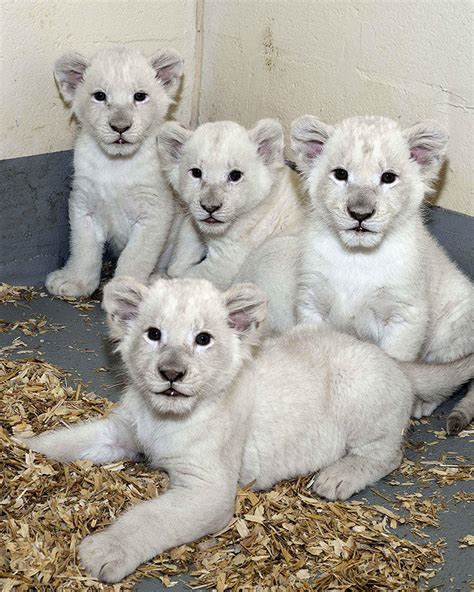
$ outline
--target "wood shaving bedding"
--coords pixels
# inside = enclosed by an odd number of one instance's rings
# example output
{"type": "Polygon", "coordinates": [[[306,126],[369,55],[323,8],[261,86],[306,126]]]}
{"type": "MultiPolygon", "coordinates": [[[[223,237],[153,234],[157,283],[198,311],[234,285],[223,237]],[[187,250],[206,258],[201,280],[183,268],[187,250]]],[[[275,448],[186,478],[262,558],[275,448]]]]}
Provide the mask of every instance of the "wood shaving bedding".
{"type": "Polygon", "coordinates": [[[7,304],[18,304],[21,302],[28,302],[46,294],[41,294],[32,287],[28,286],[14,286],[6,283],[0,282],[0,303],[7,304]]]}
{"type": "Polygon", "coordinates": [[[191,587],[200,588],[206,585],[220,592],[224,590],[393,590],[416,591],[421,580],[435,576],[432,566],[442,562],[442,541],[417,543],[398,537],[392,530],[400,523],[411,525],[417,530],[423,526],[436,524],[435,510],[423,499],[400,498],[400,509],[408,510],[405,517],[383,506],[372,506],[359,502],[327,502],[314,497],[308,489],[309,477],[280,483],[270,491],[257,493],[247,488],[240,489],[237,496],[235,518],[223,532],[171,550],[142,566],[122,583],[111,586],[102,585],[87,575],[78,563],[76,546],[86,534],[104,527],[131,505],[155,496],[167,487],[166,475],[143,465],[125,462],[97,468],[87,461],[65,464],[49,460],[22,447],[13,434],[30,434],[103,415],[113,407],[110,401],[67,385],[62,370],[44,361],[25,360],[0,360],[1,428],[0,436],[4,451],[2,463],[3,512],[1,536],[4,551],[2,581],[4,591],[51,590],[131,590],[135,582],[145,576],[159,578],[165,585],[173,586],[170,576],[187,573],[192,576],[191,587]]]}
{"type": "Polygon", "coordinates": [[[18,321],[7,321],[0,318],[0,333],[5,333],[20,329],[24,335],[30,336],[34,336],[45,333],[49,331],[58,331],[66,328],[62,325],[48,323],[46,316],[41,315],[24,320],[18,321]]]}

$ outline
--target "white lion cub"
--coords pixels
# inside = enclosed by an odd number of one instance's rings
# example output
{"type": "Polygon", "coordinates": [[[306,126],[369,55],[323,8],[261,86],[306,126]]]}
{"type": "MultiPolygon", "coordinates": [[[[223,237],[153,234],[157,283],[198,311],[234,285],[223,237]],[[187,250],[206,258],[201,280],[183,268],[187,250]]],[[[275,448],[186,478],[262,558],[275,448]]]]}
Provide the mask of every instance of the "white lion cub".
{"type": "Polygon", "coordinates": [[[140,51],[122,47],[99,51],[90,61],[77,53],[64,54],[55,64],[55,76],[64,100],[72,105],[72,111],[80,125],[74,153],[74,178],[69,204],[69,217],[71,230],[69,259],[65,267],[49,274],[46,280],[46,288],[53,294],[65,296],[87,296],[94,292],[99,284],[104,246],[107,242],[119,256],[115,275],[129,275],[146,282],[165,248],[174,212],[173,196],[161,174],[155,146],[157,127],[163,120],[178,88],[183,68],[182,58],[173,50],[164,48],[148,59],[140,51]]]}
{"type": "MultiPolygon", "coordinates": [[[[373,341],[396,359],[408,361],[419,359],[429,362],[444,363],[472,353],[474,348],[473,285],[450,260],[423,225],[420,204],[436,179],[445,154],[447,135],[433,122],[424,122],[402,131],[394,121],[378,117],[357,117],[346,120],[334,127],[324,124],[312,116],[304,116],[294,122],[292,128],[292,144],[312,202],[312,212],[305,231],[298,307],[300,320],[316,324],[326,323],[365,340],[373,341]]],[[[414,414],[431,413],[433,406],[419,405],[414,414]]]]}
{"type": "Polygon", "coordinates": [[[300,230],[303,217],[303,208],[290,176],[291,172],[284,163],[283,152],[284,143],[282,127],[276,120],[266,119],[258,122],[253,129],[247,130],[239,124],[227,121],[203,124],[192,133],[174,122],[163,124],[158,135],[158,148],[163,168],[188,212],[180,231],[175,252],[168,268],[169,277],[192,277],[206,279],[225,290],[234,282],[251,281],[261,287],[267,295],[269,312],[267,319],[271,329],[281,331],[294,325],[295,271],[300,230]],[[204,260],[202,242],[205,246],[204,260]]]}
{"type": "Polygon", "coordinates": [[[223,294],[205,280],[159,280],[148,288],[129,278],[116,278],[104,290],[104,303],[112,336],[120,341],[118,346],[131,382],[119,406],[103,419],[48,433],[24,440],[32,449],[64,462],[87,458],[95,463],[107,463],[144,454],[153,466],[165,469],[170,477],[170,489],[155,499],[136,505],[103,531],[84,538],[79,549],[81,561],[90,574],[106,582],[116,582],[159,553],[225,527],[233,515],[237,483],[246,484],[254,480],[256,489],[267,489],[280,480],[320,470],[313,486],[314,492],[329,499],[345,499],[396,468],[400,462],[402,433],[409,419],[415,389],[428,400],[445,398],[455,385],[473,375],[474,357],[444,366],[397,363],[376,346],[333,331],[309,326],[296,327],[284,336],[268,340],[251,359],[265,313],[264,293],[251,284],[235,285],[223,294]],[[400,404],[390,405],[395,397],[400,404]]]}

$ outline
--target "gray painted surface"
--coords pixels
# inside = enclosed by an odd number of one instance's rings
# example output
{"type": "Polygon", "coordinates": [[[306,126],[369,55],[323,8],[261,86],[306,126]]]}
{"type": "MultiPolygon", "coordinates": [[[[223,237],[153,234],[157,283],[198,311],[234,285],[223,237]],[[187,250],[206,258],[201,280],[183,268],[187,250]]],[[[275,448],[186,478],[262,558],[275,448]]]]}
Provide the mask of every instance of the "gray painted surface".
{"type": "Polygon", "coordinates": [[[42,283],[47,273],[55,269],[64,262],[68,252],[68,237],[67,202],[72,172],[72,151],[68,151],[0,161],[0,194],[1,204],[0,227],[0,280],[16,284],[33,283],[42,283]]]}
{"type": "Polygon", "coordinates": [[[435,206],[425,208],[425,221],[430,231],[450,256],[458,265],[460,269],[470,277],[474,279],[474,217],[435,206]]]}

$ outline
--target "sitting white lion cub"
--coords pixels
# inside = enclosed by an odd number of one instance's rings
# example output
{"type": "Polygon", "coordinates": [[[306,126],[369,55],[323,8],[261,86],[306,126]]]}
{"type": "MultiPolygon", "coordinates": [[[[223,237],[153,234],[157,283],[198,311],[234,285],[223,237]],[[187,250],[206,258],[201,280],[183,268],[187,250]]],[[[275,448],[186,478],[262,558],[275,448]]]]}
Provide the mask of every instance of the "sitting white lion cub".
{"type": "MultiPolygon", "coordinates": [[[[447,135],[432,122],[421,123],[402,131],[396,122],[380,117],[357,117],[345,120],[334,128],[310,116],[304,116],[294,122],[292,128],[292,144],[312,202],[312,212],[305,231],[298,309],[300,320],[316,324],[326,323],[365,340],[373,341],[394,358],[407,361],[419,359],[429,362],[444,363],[472,353],[474,349],[473,290],[471,283],[451,261],[425,228],[420,207],[424,196],[435,181],[445,154],[447,135]]],[[[418,405],[414,414],[431,413],[433,406],[418,405]]],[[[451,423],[450,432],[460,429],[459,424],[451,423]]],[[[462,413],[467,419],[466,402],[462,413]]]]}
{"type": "Polygon", "coordinates": [[[157,127],[163,120],[178,88],[183,68],[182,58],[173,50],[164,48],[148,59],[140,51],[122,47],[99,51],[90,61],[76,53],[65,54],[55,63],[55,76],[64,99],[72,105],[72,111],[80,123],[80,130],[75,143],[73,184],[69,204],[69,217],[71,230],[69,259],[65,267],[49,274],[46,280],[46,288],[53,294],[65,296],[87,296],[94,292],[99,284],[104,246],[107,242],[119,256],[115,275],[130,275],[142,281],[147,281],[166,245],[174,211],[173,197],[160,171],[155,142],[157,127]]]}
{"type": "Polygon", "coordinates": [[[48,433],[24,440],[32,449],[64,462],[87,458],[95,463],[107,463],[144,454],[152,465],[167,470],[171,485],[163,495],[135,506],[103,531],[84,538],[79,549],[81,561],[90,574],[105,582],[118,582],[141,563],[172,547],[186,543],[224,527],[233,515],[237,484],[254,481],[257,489],[268,488],[280,480],[320,470],[312,490],[329,499],[345,499],[395,469],[400,464],[402,433],[409,419],[415,389],[428,400],[445,398],[455,385],[473,374],[474,357],[444,366],[397,363],[379,348],[346,335],[309,326],[296,327],[284,336],[268,340],[252,360],[252,352],[258,340],[258,328],[265,316],[265,295],[252,284],[235,285],[223,294],[205,280],[159,280],[149,288],[132,279],[116,278],[104,290],[104,303],[112,336],[120,341],[118,346],[131,382],[119,406],[103,419],[48,433]]]}
{"type": "Polygon", "coordinates": [[[294,325],[295,277],[296,260],[303,215],[303,209],[290,177],[292,173],[284,163],[283,152],[284,143],[282,127],[276,120],[266,119],[258,122],[253,129],[247,130],[236,123],[227,121],[203,124],[192,133],[174,122],[163,124],[158,135],[158,147],[163,168],[188,212],[181,229],[168,271],[169,277],[191,277],[207,279],[223,290],[235,282],[252,281],[265,291],[268,299],[268,322],[271,329],[281,331],[294,325]]]}

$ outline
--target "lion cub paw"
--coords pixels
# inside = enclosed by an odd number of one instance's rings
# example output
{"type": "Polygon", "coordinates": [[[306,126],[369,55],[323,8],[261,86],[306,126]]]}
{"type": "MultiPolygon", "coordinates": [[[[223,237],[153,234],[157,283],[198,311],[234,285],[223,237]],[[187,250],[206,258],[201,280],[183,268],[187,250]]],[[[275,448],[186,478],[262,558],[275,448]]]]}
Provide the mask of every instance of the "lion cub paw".
{"type": "Polygon", "coordinates": [[[131,561],[130,555],[127,551],[126,544],[106,530],[101,532],[85,537],[80,544],[79,549],[79,556],[82,564],[89,574],[101,581],[109,583],[114,583],[121,580],[135,569],[138,565],[133,561],[131,561]]]}
{"type": "Polygon", "coordinates": [[[74,297],[89,296],[99,287],[99,282],[96,278],[86,279],[79,278],[77,274],[71,272],[65,269],[61,269],[53,272],[48,275],[46,281],[46,288],[51,294],[59,296],[74,297]]]}
{"type": "Polygon", "coordinates": [[[342,467],[335,464],[320,471],[312,486],[313,492],[319,496],[329,500],[345,500],[365,487],[365,484],[361,484],[360,479],[357,475],[351,474],[346,467],[342,467]]]}

